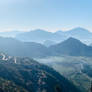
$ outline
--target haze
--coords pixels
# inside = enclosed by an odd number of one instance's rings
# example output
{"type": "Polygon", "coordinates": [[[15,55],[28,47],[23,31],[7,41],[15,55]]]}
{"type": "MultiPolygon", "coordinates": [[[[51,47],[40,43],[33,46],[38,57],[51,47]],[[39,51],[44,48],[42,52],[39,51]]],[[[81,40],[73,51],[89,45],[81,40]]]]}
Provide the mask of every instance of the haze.
{"type": "Polygon", "coordinates": [[[54,32],[54,31],[61,30],[67,30],[71,29],[75,27],[80,27],[78,26],[89,29],[91,32],[92,28],[91,26],[92,24],[92,20],[91,15],[92,17],[92,10],[91,12],[92,6],[92,1],[90,0],[58,0],[12,0],[2,0],[4,1],[0,1],[0,31],[14,31],[12,30],[27,31],[33,29],[43,29],[54,32]]]}

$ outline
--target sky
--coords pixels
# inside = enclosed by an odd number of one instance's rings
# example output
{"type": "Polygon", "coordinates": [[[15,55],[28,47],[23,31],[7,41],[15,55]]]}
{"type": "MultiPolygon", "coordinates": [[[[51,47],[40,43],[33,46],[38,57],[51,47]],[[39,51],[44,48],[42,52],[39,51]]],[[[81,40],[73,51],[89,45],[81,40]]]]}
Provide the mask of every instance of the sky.
{"type": "Polygon", "coordinates": [[[75,27],[82,27],[87,29],[91,31],[92,31],[92,0],[0,0],[0,31],[15,31],[19,30],[20,31],[27,31],[37,29],[43,29],[48,31],[52,31],[53,32],[59,30],[67,30],[71,29],[75,27]]]}

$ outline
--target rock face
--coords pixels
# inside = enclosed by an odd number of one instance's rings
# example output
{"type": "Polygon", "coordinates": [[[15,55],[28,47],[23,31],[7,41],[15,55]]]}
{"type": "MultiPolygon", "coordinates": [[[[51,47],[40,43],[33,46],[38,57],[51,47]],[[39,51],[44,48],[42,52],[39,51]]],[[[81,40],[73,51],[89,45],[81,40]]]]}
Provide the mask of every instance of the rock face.
{"type": "MultiPolygon", "coordinates": [[[[6,88],[7,88],[7,92],[75,92],[80,92],[75,86],[62,76],[51,68],[49,68],[49,67],[42,64],[40,64],[32,59],[26,58],[22,58],[16,57],[18,58],[7,56],[5,54],[1,54],[0,57],[0,77],[3,81],[4,82],[3,89],[1,84],[0,86],[0,90],[1,90],[0,92],[6,92],[6,88]],[[14,87],[16,90],[14,91],[14,87]],[[9,86],[8,88],[6,87],[9,86]]],[[[2,81],[0,79],[0,85],[2,81]]]]}

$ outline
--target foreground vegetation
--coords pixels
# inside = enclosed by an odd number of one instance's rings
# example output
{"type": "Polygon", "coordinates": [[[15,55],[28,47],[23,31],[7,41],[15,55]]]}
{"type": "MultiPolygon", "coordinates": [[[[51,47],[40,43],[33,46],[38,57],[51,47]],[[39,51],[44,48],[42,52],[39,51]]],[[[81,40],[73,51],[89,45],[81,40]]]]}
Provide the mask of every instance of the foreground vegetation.
{"type": "Polygon", "coordinates": [[[1,90],[0,92],[80,92],[72,83],[62,76],[57,72],[51,68],[45,65],[39,63],[32,59],[27,58],[11,57],[1,53],[0,56],[0,90],[1,90]]]}
{"type": "Polygon", "coordinates": [[[36,59],[41,63],[42,63],[46,64],[51,67],[52,67],[61,74],[65,76],[65,77],[71,81],[72,81],[72,83],[78,87],[82,92],[88,92],[90,90],[92,77],[92,58],[90,57],[82,57],[78,56],[80,57],[70,56],[59,56],[61,57],[53,56],[55,57],[51,57],[36,59]]]}

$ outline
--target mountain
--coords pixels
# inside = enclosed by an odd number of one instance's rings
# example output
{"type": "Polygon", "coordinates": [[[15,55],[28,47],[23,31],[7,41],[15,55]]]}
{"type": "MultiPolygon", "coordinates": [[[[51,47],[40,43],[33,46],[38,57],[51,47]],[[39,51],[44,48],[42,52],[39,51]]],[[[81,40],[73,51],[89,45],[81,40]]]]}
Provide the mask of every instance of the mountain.
{"type": "Polygon", "coordinates": [[[88,39],[92,38],[92,33],[90,32],[86,29],[79,27],[80,28],[75,28],[71,30],[66,32],[66,34],[76,38],[79,39],[77,38],[82,39],[88,39]]]}
{"type": "Polygon", "coordinates": [[[42,43],[47,40],[56,41],[54,42],[58,42],[65,41],[63,40],[70,38],[68,37],[73,37],[82,41],[83,42],[85,42],[87,44],[91,43],[92,36],[92,32],[90,32],[90,31],[86,29],[81,27],[79,27],[66,31],[60,31],[60,30],[54,33],[39,29],[27,32],[21,33],[17,35],[16,36],[17,39],[23,41],[35,42],[42,43]]]}
{"type": "Polygon", "coordinates": [[[27,42],[31,42],[44,43],[44,41],[46,41],[50,40],[56,42],[60,42],[65,40],[69,38],[69,37],[73,37],[80,40],[85,43],[88,44],[92,43],[91,38],[92,40],[92,32],[90,32],[90,31],[86,29],[81,27],[76,27],[78,28],[74,28],[70,30],[64,31],[59,30],[59,31],[52,33],[54,32],[50,32],[40,29],[33,30],[25,32],[21,31],[16,31],[4,32],[0,32],[0,36],[7,37],[13,37],[21,41],[27,42]]]}
{"type": "Polygon", "coordinates": [[[79,56],[92,56],[92,47],[82,43],[81,41],[71,37],[71,38],[68,39],[60,43],[53,45],[49,47],[47,47],[39,43],[31,42],[25,42],[19,41],[13,38],[2,38],[1,36],[0,41],[0,51],[6,53],[11,56],[15,56],[26,57],[38,58],[58,55],[60,56],[61,55],[79,56]]]}
{"type": "Polygon", "coordinates": [[[65,38],[63,37],[65,36],[57,34],[43,30],[39,29],[35,30],[27,32],[22,33],[17,35],[16,37],[18,40],[25,41],[33,42],[37,42],[40,43],[38,42],[42,43],[47,40],[57,41],[61,41],[65,38]]]}
{"type": "Polygon", "coordinates": [[[92,39],[92,33],[86,29],[79,27],[66,31],[58,31],[55,33],[59,34],[63,35],[61,34],[66,35],[69,37],[80,38],[82,39],[85,38],[90,38],[91,37],[92,39]]]}
{"type": "Polygon", "coordinates": [[[56,34],[63,35],[64,35],[68,38],[69,37],[73,37],[82,41],[86,43],[90,43],[92,38],[92,32],[91,32],[86,29],[79,27],[75,28],[71,30],[65,31],[66,32],[62,31],[57,31],[56,34]]]}
{"type": "MultiPolygon", "coordinates": [[[[25,52],[26,56],[27,56],[31,57],[29,56],[34,57],[45,57],[49,55],[50,55],[49,49],[45,46],[39,43],[31,42],[26,42],[24,43],[25,45],[25,52]]],[[[21,54],[21,53],[20,52],[20,54],[21,54]]]]}
{"type": "Polygon", "coordinates": [[[92,47],[90,46],[88,46],[84,44],[80,41],[74,38],[70,38],[56,45],[55,45],[49,47],[50,53],[51,51],[53,55],[64,55],[77,56],[92,56],[92,47]]]}
{"type": "Polygon", "coordinates": [[[45,45],[46,47],[50,47],[49,46],[57,44],[55,41],[47,40],[45,41],[44,41],[43,45],[45,45]]]}
{"type": "Polygon", "coordinates": [[[0,92],[7,92],[5,91],[10,92],[80,92],[74,85],[65,78],[62,76],[57,72],[51,68],[49,68],[49,67],[39,63],[32,59],[27,58],[13,57],[8,56],[2,53],[0,55],[0,90],[1,90],[0,92]]]}
{"type": "Polygon", "coordinates": [[[3,52],[4,52],[11,56],[15,56],[28,57],[43,57],[47,55],[49,55],[49,51],[48,51],[47,47],[46,47],[43,45],[39,43],[29,42],[22,42],[17,40],[13,38],[8,38],[0,37],[0,51],[3,52]]]}

